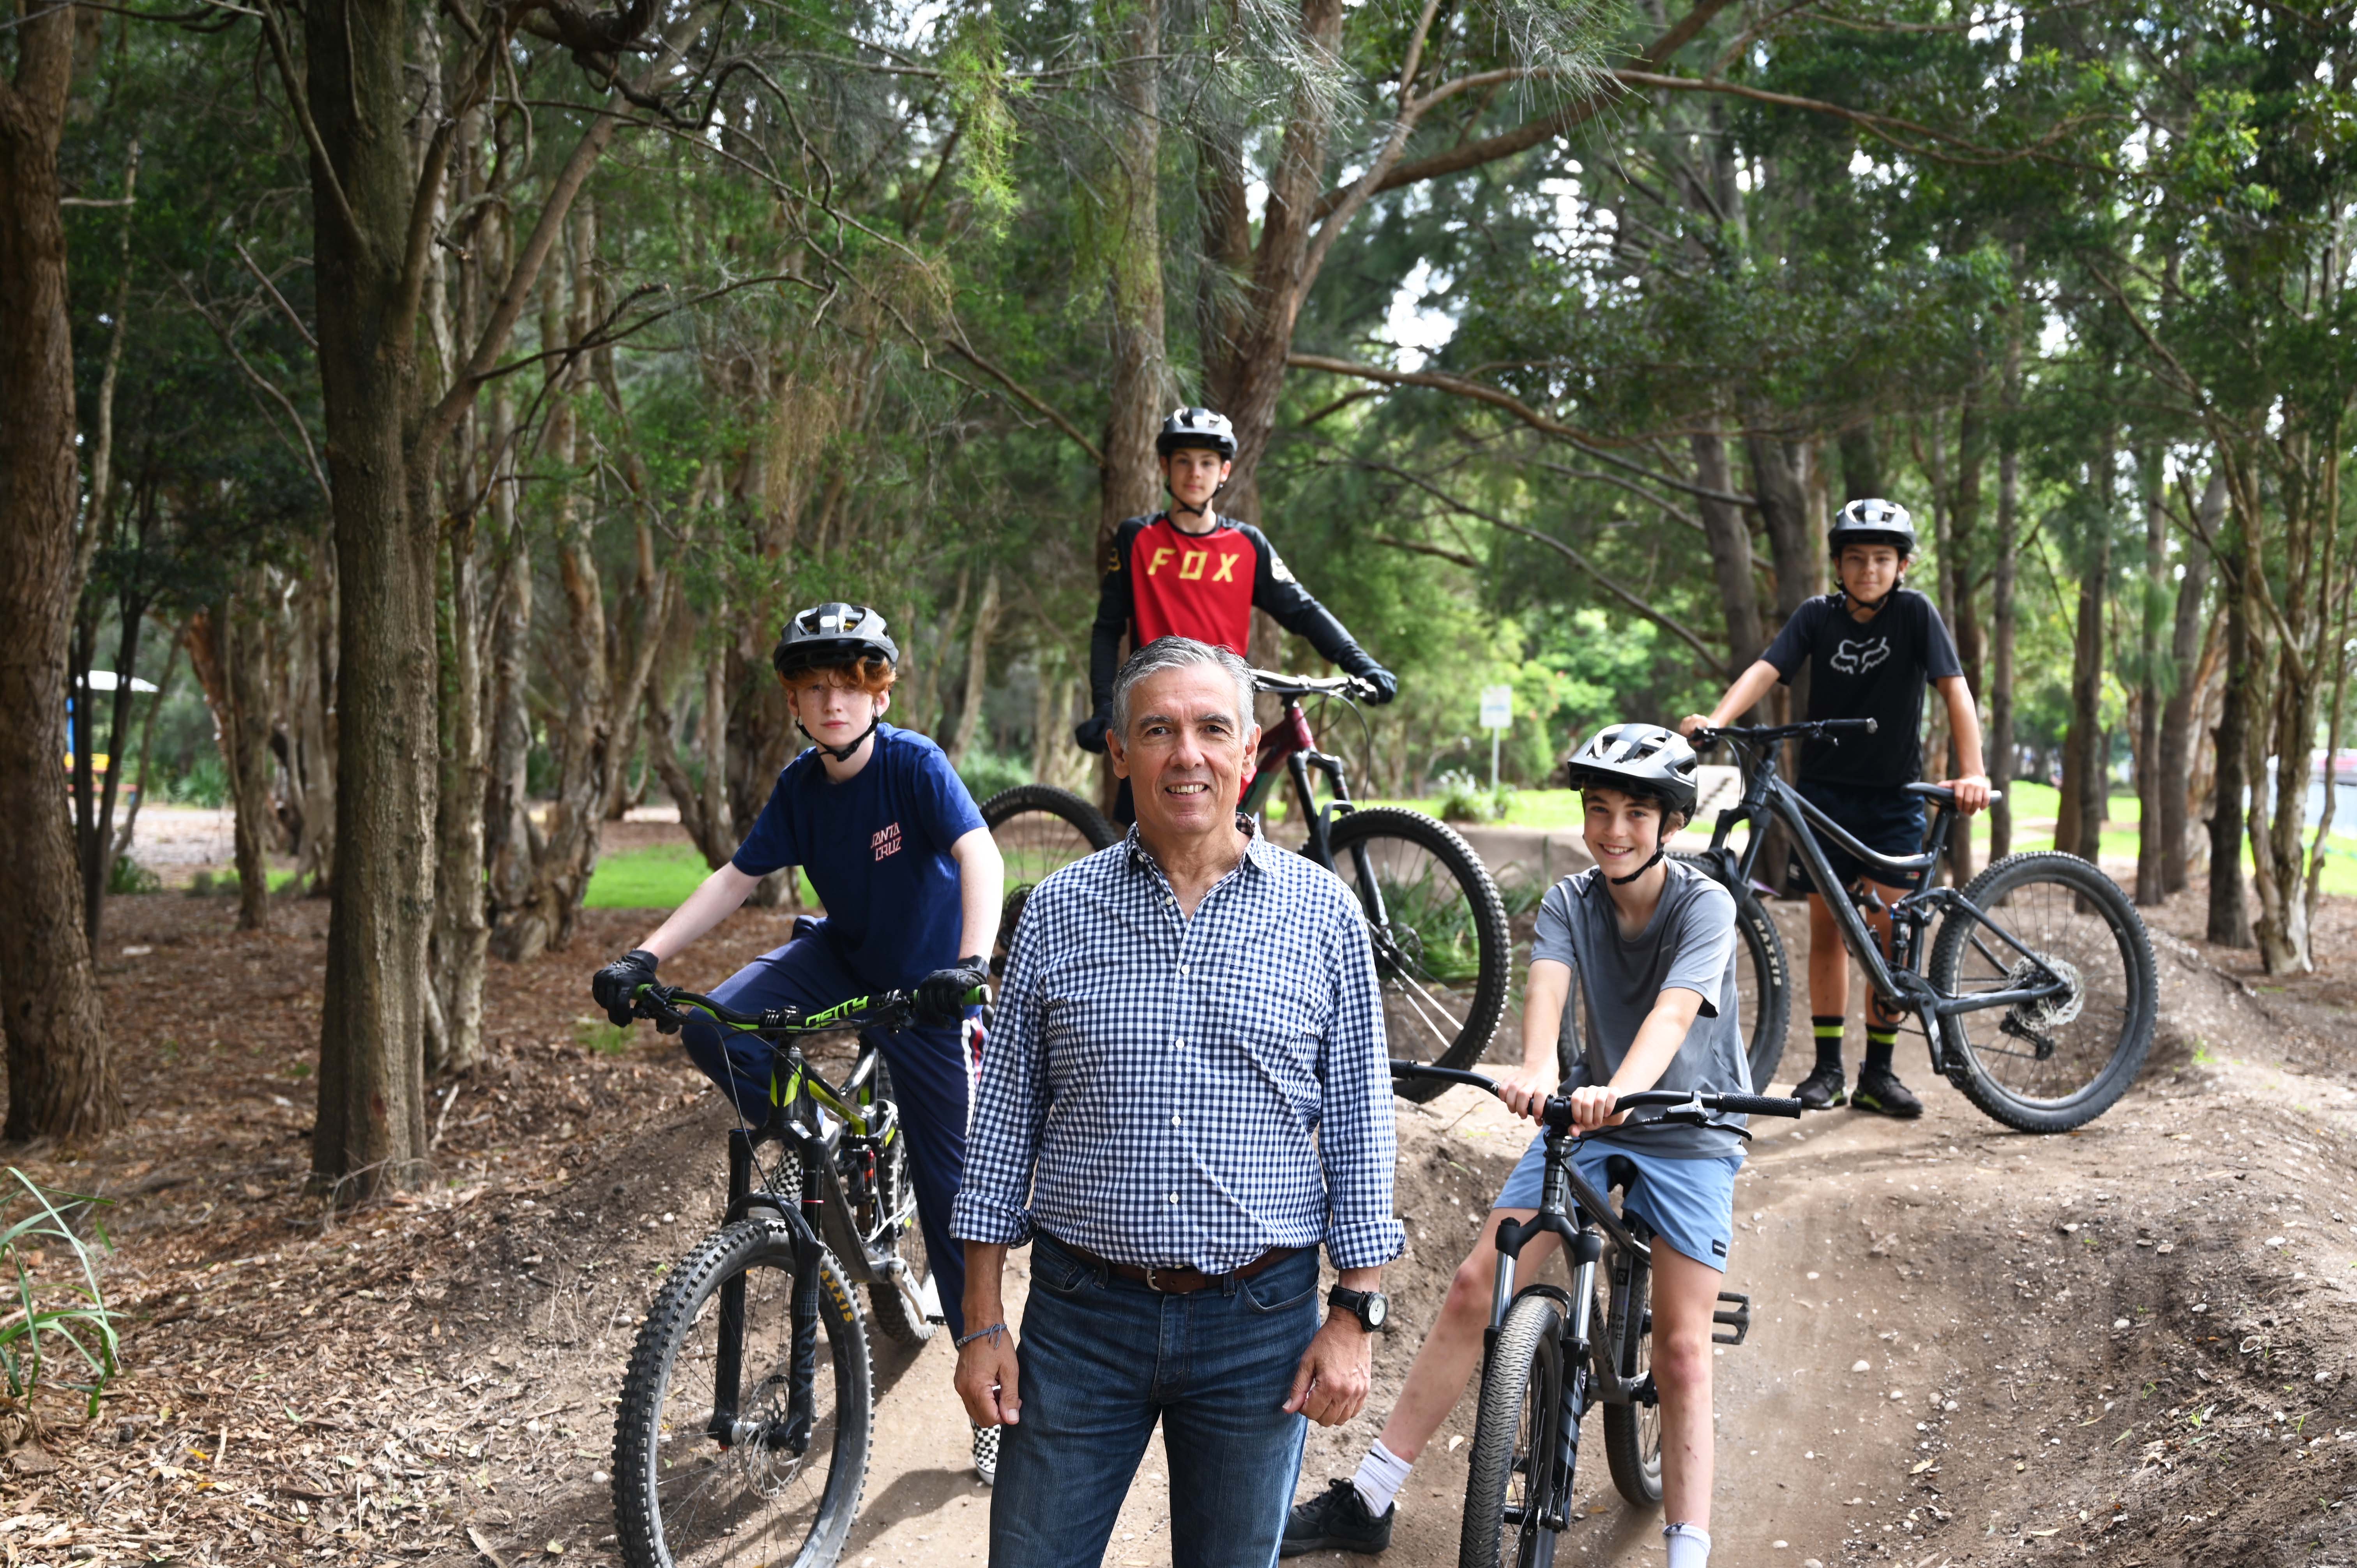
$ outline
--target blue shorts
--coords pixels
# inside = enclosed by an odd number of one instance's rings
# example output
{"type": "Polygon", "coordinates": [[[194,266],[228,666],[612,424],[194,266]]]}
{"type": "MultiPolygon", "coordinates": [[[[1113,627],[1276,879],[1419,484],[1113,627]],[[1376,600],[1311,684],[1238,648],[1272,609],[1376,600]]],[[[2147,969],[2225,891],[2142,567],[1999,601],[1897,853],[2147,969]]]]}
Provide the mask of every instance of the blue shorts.
{"type": "MultiPolygon", "coordinates": [[[[1671,1158],[1634,1152],[1622,1143],[1583,1140],[1575,1147],[1574,1164],[1580,1176],[1599,1192],[1609,1188],[1608,1160],[1624,1157],[1637,1172],[1622,1198],[1623,1211],[1642,1219],[1662,1241],[1679,1253],[1725,1273],[1733,1225],[1733,1185],[1744,1157],[1741,1154],[1692,1158],[1671,1158]]],[[[1536,1210],[1542,1203],[1545,1133],[1534,1139],[1503,1186],[1491,1208],[1536,1210]]]]}
{"type": "MultiPolygon", "coordinates": [[[[1795,790],[1867,848],[1887,856],[1908,857],[1922,853],[1926,824],[1924,800],[1900,788],[1802,780],[1795,785],[1795,790]]],[[[1811,831],[1841,887],[1813,890],[1831,897],[1864,877],[1886,886],[1912,889],[1920,883],[1921,873],[1894,874],[1867,865],[1813,827],[1811,831]]],[[[1791,883],[1806,886],[1812,882],[1804,864],[1796,852],[1792,856],[1791,883]]]]}

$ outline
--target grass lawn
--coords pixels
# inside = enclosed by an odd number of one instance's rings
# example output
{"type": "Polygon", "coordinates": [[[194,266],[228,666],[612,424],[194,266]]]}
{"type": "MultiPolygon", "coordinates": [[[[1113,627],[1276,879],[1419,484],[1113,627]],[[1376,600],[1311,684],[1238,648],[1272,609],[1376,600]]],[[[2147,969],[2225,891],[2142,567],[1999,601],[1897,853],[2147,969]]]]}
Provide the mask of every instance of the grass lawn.
{"type": "MultiPolygon", "coordinates": [[[[683,902],[710,874],[700,853],[689,844],[662,844],[602,857],[594,872],[585,899],[586,908],[670,909],[683,902]]],[[[818,902],[805,875],[797,873],[804,903],[816,908],[818,902]]]]}

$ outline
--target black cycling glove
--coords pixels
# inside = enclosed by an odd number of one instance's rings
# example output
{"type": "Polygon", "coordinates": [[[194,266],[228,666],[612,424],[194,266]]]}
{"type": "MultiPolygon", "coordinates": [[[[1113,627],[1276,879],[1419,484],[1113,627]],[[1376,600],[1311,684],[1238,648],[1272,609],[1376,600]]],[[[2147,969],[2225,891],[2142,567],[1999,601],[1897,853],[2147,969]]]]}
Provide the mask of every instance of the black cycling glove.
{"type": "Polygon", "coordinates": [[[954,1024],[962,1019],[969,993],[988,983],[990,977],[985,960],[979,957],[961,958],[955,966],[937,970],[927,975],[918,985],[915,992],[917,1022],[939,1026],[954,1024]]]}
{"type": "Polygon", "coordinates": [[[1386,704],[1394,699],[1398,691],[1398,680],[1395,674],[1381,665],[1371,662],[1355,673],[1356,678],[1367,682],[1374,689],[1366,700],[1373,705],[1386,704]]]}
{"type": "Polygon", "coordinates": [[[1110,728],[1110,716],[1103,714],[1095,714],[1076,727],[1074,733],[1075,740],[1084,750],[1102,755],[1106,751],[1106,736],[1110,728]]]}
{"type": "Polygon", "coordinates": [[[646,950],[631,950],[621,958],[599,969],[592,978],[592,996],[616,1026],[626,1026],[632,1022],[632,1001],[640,985],[655,982],[658,959],[646,950]]]}

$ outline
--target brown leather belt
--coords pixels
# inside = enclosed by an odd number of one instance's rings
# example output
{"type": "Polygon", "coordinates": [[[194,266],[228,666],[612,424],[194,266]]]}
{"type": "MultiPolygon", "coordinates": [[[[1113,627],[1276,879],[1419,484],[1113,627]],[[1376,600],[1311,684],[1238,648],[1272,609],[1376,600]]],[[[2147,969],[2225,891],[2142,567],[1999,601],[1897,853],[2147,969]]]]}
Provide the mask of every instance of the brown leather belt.
{"type": "Polygon", "coordinates": [[[1060,1238],[1051,1237],[1058,1246],[1079,1260],[1116,1277],[1142,1284],[1160,1294],[1192,1294],[1217,1285],[1224,1279],[1243,1280],[1253,1278],[1297,1254],[1301,1249],[1275,1247],[1225,1274],[1210,1274],[1190,1267],[1144,1266],[1114,1262],[1060,1238]]]}

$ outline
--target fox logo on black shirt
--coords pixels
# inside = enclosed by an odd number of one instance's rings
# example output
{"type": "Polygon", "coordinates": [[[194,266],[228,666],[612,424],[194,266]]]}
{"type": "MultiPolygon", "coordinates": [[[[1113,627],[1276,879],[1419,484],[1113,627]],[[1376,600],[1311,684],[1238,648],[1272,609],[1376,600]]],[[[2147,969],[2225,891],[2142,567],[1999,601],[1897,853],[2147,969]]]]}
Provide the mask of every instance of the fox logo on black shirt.
{"type": "Polygon", "coordinates": [[[1889,655],[1889,644],[1887,636],[1866,641],[1842,640],[1828,660],[1832,669],[1849,674],[1863,674],[1885,661],[1889,655]]]}

